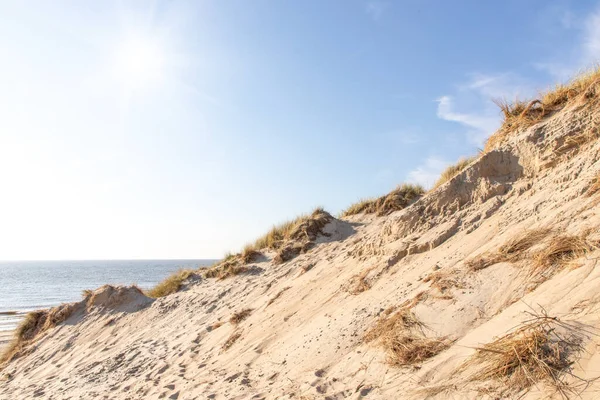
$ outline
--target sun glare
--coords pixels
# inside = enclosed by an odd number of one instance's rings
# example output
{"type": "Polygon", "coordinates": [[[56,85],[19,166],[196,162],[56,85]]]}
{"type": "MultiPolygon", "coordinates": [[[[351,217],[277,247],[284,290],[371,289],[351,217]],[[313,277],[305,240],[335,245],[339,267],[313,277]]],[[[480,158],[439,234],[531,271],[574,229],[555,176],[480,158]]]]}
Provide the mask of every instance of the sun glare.
{"type": "Polygon", "coordinates": [[[115,73],[117,78],[126,86],[131,89],[140,89],[156,83],[162,78],[165,61],[164,52],[159,43],[146,39],[135,38],[126,40],[120,45],[116,55],[115,66],[115,73]]]}

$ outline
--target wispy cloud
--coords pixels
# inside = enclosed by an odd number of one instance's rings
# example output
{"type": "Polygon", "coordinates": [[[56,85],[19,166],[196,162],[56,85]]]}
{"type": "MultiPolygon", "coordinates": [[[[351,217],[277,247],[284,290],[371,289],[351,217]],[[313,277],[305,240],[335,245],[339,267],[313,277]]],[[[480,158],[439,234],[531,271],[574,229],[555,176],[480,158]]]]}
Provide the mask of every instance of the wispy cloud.
{"type": "Polygon", "coordinates": [[[491,135],[500,125],[500,116],[497,106],[492,103],[494,99],[503,98],[512,99],[518,97],[523,98],[528,97],[534,92],[533,87],[518,75],[511,73],[498,74],[492,75],[476,73],[470,75],[467,81],[457,86],[456,92],[451,95],[443,95],[437,99],[437,116],[441,119],[460,124],[467,129],[465,133],[470,144],[481,147],[487,137],[491,135]]]}
{"type": "Polygon", "coordinates": [[[433,156],[431,156],[426,159],[424,163],[408,173],[407,178],[408,182],[420,184],[427,188],[432,187],[435,182],[439,177],[441,173],[449,164],[448,162],[440,158],[433,156]]]}
{"type": "Polygon", "coordinates": [[[471,143],[480,147],[486,137],[499,126],[499,116],[486,111],[480,114],[472,112],[459,112],[455,111],[456,107],[452,96],[443,96],[436,100],[438,103],[437,116],[442,119],[448,121],[456,122],[468,128],[467,137],[471,143]]]}
{"type": "Polygon", "coordinates": [[[375,21],[379,20],[383,15],[384,12],[388,6],[388,2],[379,0],[372,0],[367,2],[365,9],[366,13],[375,21]]]}

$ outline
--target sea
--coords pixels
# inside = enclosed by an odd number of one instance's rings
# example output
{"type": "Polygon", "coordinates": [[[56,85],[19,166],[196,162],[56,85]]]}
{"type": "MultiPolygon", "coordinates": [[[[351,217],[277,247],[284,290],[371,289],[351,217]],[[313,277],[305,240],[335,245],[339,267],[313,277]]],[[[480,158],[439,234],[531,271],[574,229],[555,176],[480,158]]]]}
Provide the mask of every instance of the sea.
{"type": "Polygon", "coordinates": [[[97,288],[105,284],[125,285],[136,284],[142,289],[149,289],[172,273],[180,269],[205,267],[213,264],[216,260],[127,260],[31,261],[0,261],[0,332],[13,330],[28,311],[52,307],[63,303],[81,300],[83,290],[97,288]]]}

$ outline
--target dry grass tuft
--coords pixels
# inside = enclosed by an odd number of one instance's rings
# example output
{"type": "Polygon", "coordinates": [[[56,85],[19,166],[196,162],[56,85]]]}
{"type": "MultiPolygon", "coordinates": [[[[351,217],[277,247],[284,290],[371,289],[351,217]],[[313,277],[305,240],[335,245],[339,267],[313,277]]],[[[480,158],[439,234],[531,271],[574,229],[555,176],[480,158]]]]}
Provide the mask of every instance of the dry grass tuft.
{"type": "Polygon", "coordinates": [[[547,247],[535,254],[533,258],[534,262],[533,269],[533,274],[542,274],[550,268],[558,269],[576,259],[581,257],[590,252],[598,249],[598,243],[587,239],[586,234],[579,236],[564,235],[553,237],[547,247]]]}
{"type": "Polygon", "coordinates": [[[362,200],[357,203],[352,205],[340,214],[344,217],[361,213],[367,214],[375,213],[379,216],[388,215],[395,211],[403,209],[416,201],[426,193],[422,186],[410,184],[402,184],[388,194],[379,198],[362,200]]]}
{"type": "Polygon", "coordinates": [[[247,272],[248,268],[240,263],[240,257],[229,257],[206,269],[205,269],[203,274],[205,278],[216,278],[221,280],[241,274],[247,272]]]}
{"type": "Polygon", "coordinates": [[[376,268],[373,266],[364,270],[359,274],[351,278],[349,292],[350,294],[357,295],[368,290],[372,287],[372,282],[367,279],[368,275],[376,268]]]}
{"type": "Polygon", "coordinates": [[[322,229],[334,218],[321,208],[317,208],[311,214],[302,216],[274,227],[265,235],[252,244],[247,245],[241,254],[229,254],[220,262],[205,270],[204,277],[223,279],[249,271],[245,265],[255,261],[263,254],[261,250],[266,249],[277,250],[277,254],[274,259],[274,263],[283,263],[310,249],[319,235],[326,235],[322,229]]]}
{"type": "Polygon", "coordinates": [[[74,302],[70,304],[65,304],[46,310],[39,310],[28,313],[15,331],[13,340],[0,356],[0,364],[14,360],[26,352],[27,346],[43,333],[65,321],[71,316],[76,306],[74,302]]]}
{"type": "Polygon", "coordinates": [[[235,330],[223,344],[222,347],[222,351],[225,351],[232,347],[235,342],[242,336],[242,332],[237,330],[235,330]]]}
{"type": "Polygon", "coordinates": [[[488,139],[485,145],[486,152],[502,144],[512,133],[529,127],[569,105],[576,102],[589,103],[599,95],[600,68],[596,67],[579,75],[566,84],[562,84],[540,94],[540,98],[530,101],[523,101],[516,99],[513,103],[505,100],[495,100],[504,117],[503,123],[499,130],[488,139]]]}
{"type": "Polygon", "coordinates": [[[341,217],[345,217],[358,214],[363,213],[367,214],[376,212],[376,206],[377,198],[369,198],[367,199],[362,199],[355,203],[350,206],[340,214],[341,217]]]}
{"type": "Polygon", "coordinates": [[[564,323],[557,318],[549,317],[544,311],[544,315],[534,315],[519,328],[477,349],[477,352],[459,369],[464,370],[469,367],[473,367],[477,370],[469,377],[469,381],[500,381],[509,392],[517,393],[541,382],[545,383],[553,387],[565,397],[572,390],[563,378],[569,373],[573,356],[583,350],[577,327],[564,323]]]}
{"type": "Polygon", "coordinates": [[[394,312],[395,308],[390,308],[385,311],[383,316],[376,322],[374,327],[365,333],[364,340],[367,342],[377,341],[386,351],[388,356],[388,363],[395,366],[405,366],[420,363],[438,354],[450,345],[450,341],[446,338],[430,338],[425,336],[424,331],[425,326],[420,322],[411,310],[409,306],[405,306],[394,312]]]}
{"type": "Polygon", "coordinates": [[[217,329],[223,325],[225,323],[222,321],[218,321],[214,323],[210,326],[209,332],[217,329]]]}
{"type": "Polygon", "coordinates": [[[364,338],[365,342],[371,342],[383,336],[391,331],[400,330],[418,329],[422,331],[423,325],[416,317],[409,307],[403,307],[399,309],[395,307],[390,307],[381,314],[383,314],[373,327],[365,333],[364,338]]]}
{"type": "Polygon", "coordinates": [[[295,241],[306,238],[313,241],[319,233],[320,234],[323,227],[332,219],[331,215],[321,208],[317,208],[310,215],[302,215],[294,219],[273,227],[267,234],[256,240],[254,244],[247,248],[258,250],[266,248],[276,250],[282,247],[289,240],[295,241]]]}
{"type": "Polygon", "coordinates": [[[289,244],[279,249],[272,261],[276,264],[281,264],[294,258],[298,255],[307,251],[311,248],[312,242],[306,242],[305,244],[297,243],[289,244]]]}
{"type": "Polygon", "coordinates": [[[597,174],[592,183],[588,188],[585,194],[588,198],[589,197],[595,194],[600,191],[600,174],[597,174]]]}
{"type": "Polygon", "coordinates": [[[432,189],[434,189],[442,185],[464,170],[468,166],[479,157],[473,155],[473,157],[461,158],[457,163],[446,168],[442,173],[440,177],[435,183],[432,189]]]}
{"type": "Polygon", "coordinates": [[[461,289],[465,288],[464,284],[458,279],[454,276],[455,272],[438,271],[431,274],[424,278],[423,282],[427,283],[428,282],[430,283],[432,288],[438,289],[441,293],[445,293],[447,291],[452,288],[456,288],[461,289]]]}
{"type": "Polygon", "coordinates": [[[321,208],[317,208],[310,214],[301,216],[274,227],[265,235],[256,240],[253,244],[246,245],[242,252],[237,254],[230,253],[222,260],[204,271],[204,277],[211,278],[224,279],[246,272],[250,269],[244,265],[257,261],[263,254],[263,249],[276,250],[277,254],[274,259],[274,263],[283,263],[310,249],[319,235],[326,235],[322,229],[334,218],[321,208]]]}
{"type": "Polygon", "coordinates": [[[236,312],[232,314],[229,320],[230,323],[236,325],[240,323],[252,314],[253,309],[247,308],[240,311],[236,312]]]}
{"type": "Polygon", "coordinates": [[[540,229],[526,230],[505,242],[495,253],[486,253],[469,260],[465,264],[471,271],[477,271],[501,262],[517,262],[527,257],[527,251],[532,247],[542,242],[547,235],[552,231],[546,228],[538,228],[540,229]]]}
{"type": "Polygon", "coordinates": [[[254,262],[259,259],[262,255],[262,253],[254,249],[250,246],[249,245],[244,248],[244,249],[241,254],[241,259],[244,264],[248,264],[254,262]]]}
{"type": "Polygon", "coordinates": [[[283,293],[291,288],[291,287],[288,286],[279,291],[275,296],[270,299],[269,300],[266,306],[267,307],[269,306],[277,300],[283,293]]]}
{"type": "Polygon", "coordinates": [[[194,274],[194,270],[182,270],[184,269],[178,271],[171,275],[151,289],[146,292],[145,294],[150,297],[154,298],[158,298],[166,296],[170,294],[178,292],[183,284],[183,282],[190,278],[194,274]]]}

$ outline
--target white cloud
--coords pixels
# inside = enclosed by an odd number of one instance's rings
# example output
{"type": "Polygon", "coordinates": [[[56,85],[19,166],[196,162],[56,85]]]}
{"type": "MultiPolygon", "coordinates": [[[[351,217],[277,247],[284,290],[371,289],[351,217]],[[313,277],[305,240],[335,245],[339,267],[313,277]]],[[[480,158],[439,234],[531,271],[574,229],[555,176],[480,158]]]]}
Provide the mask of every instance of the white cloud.
{"type": "Polygon", "coordinates": [[[464,113],[456,112],[453,99],[451,96],[443,96],[436,100],[438,103],[437,116],[442,119],[459,123],[469,128],[478,133],[491,133],[498,127],[499,119],[497,115],[486,115],[490,113],[481,114],[471,113],[464,113]]]}
{"type": "Polygon", "coordinates": [[[374,20],[379,20],[382,16],[384,12],[388,5],[388,2],[376,0],[372,0],[367,2],[365,9],[367,14],[374,20]]]}
{"type": "Polygon", "coordinates": [[[441,173],[449,164],[449,163],[442,159],[437,157],[428,157],[423,164],[408,173],[407,177],[407,181],[414,183],[420,184],[427,188],[432,187],[435,182],[439,177],[441,173]]]}
{"type": "Polygon", "coordinates": [[[517,74],[509,73],[490,75],[478,73],[472,73],[468,81],[458,86],[456,92],[452,95],[445,95],[438,98],[437,116],[441,119],[460,124],[467,128],[466,135],[469,142],[473,145],[481,147],[486,139],[500,126],[501,117],[497,106],[493,103],[493,99],[503,99],[528,98],[532,96],[534,91],[532,86],[517,74]]]}

